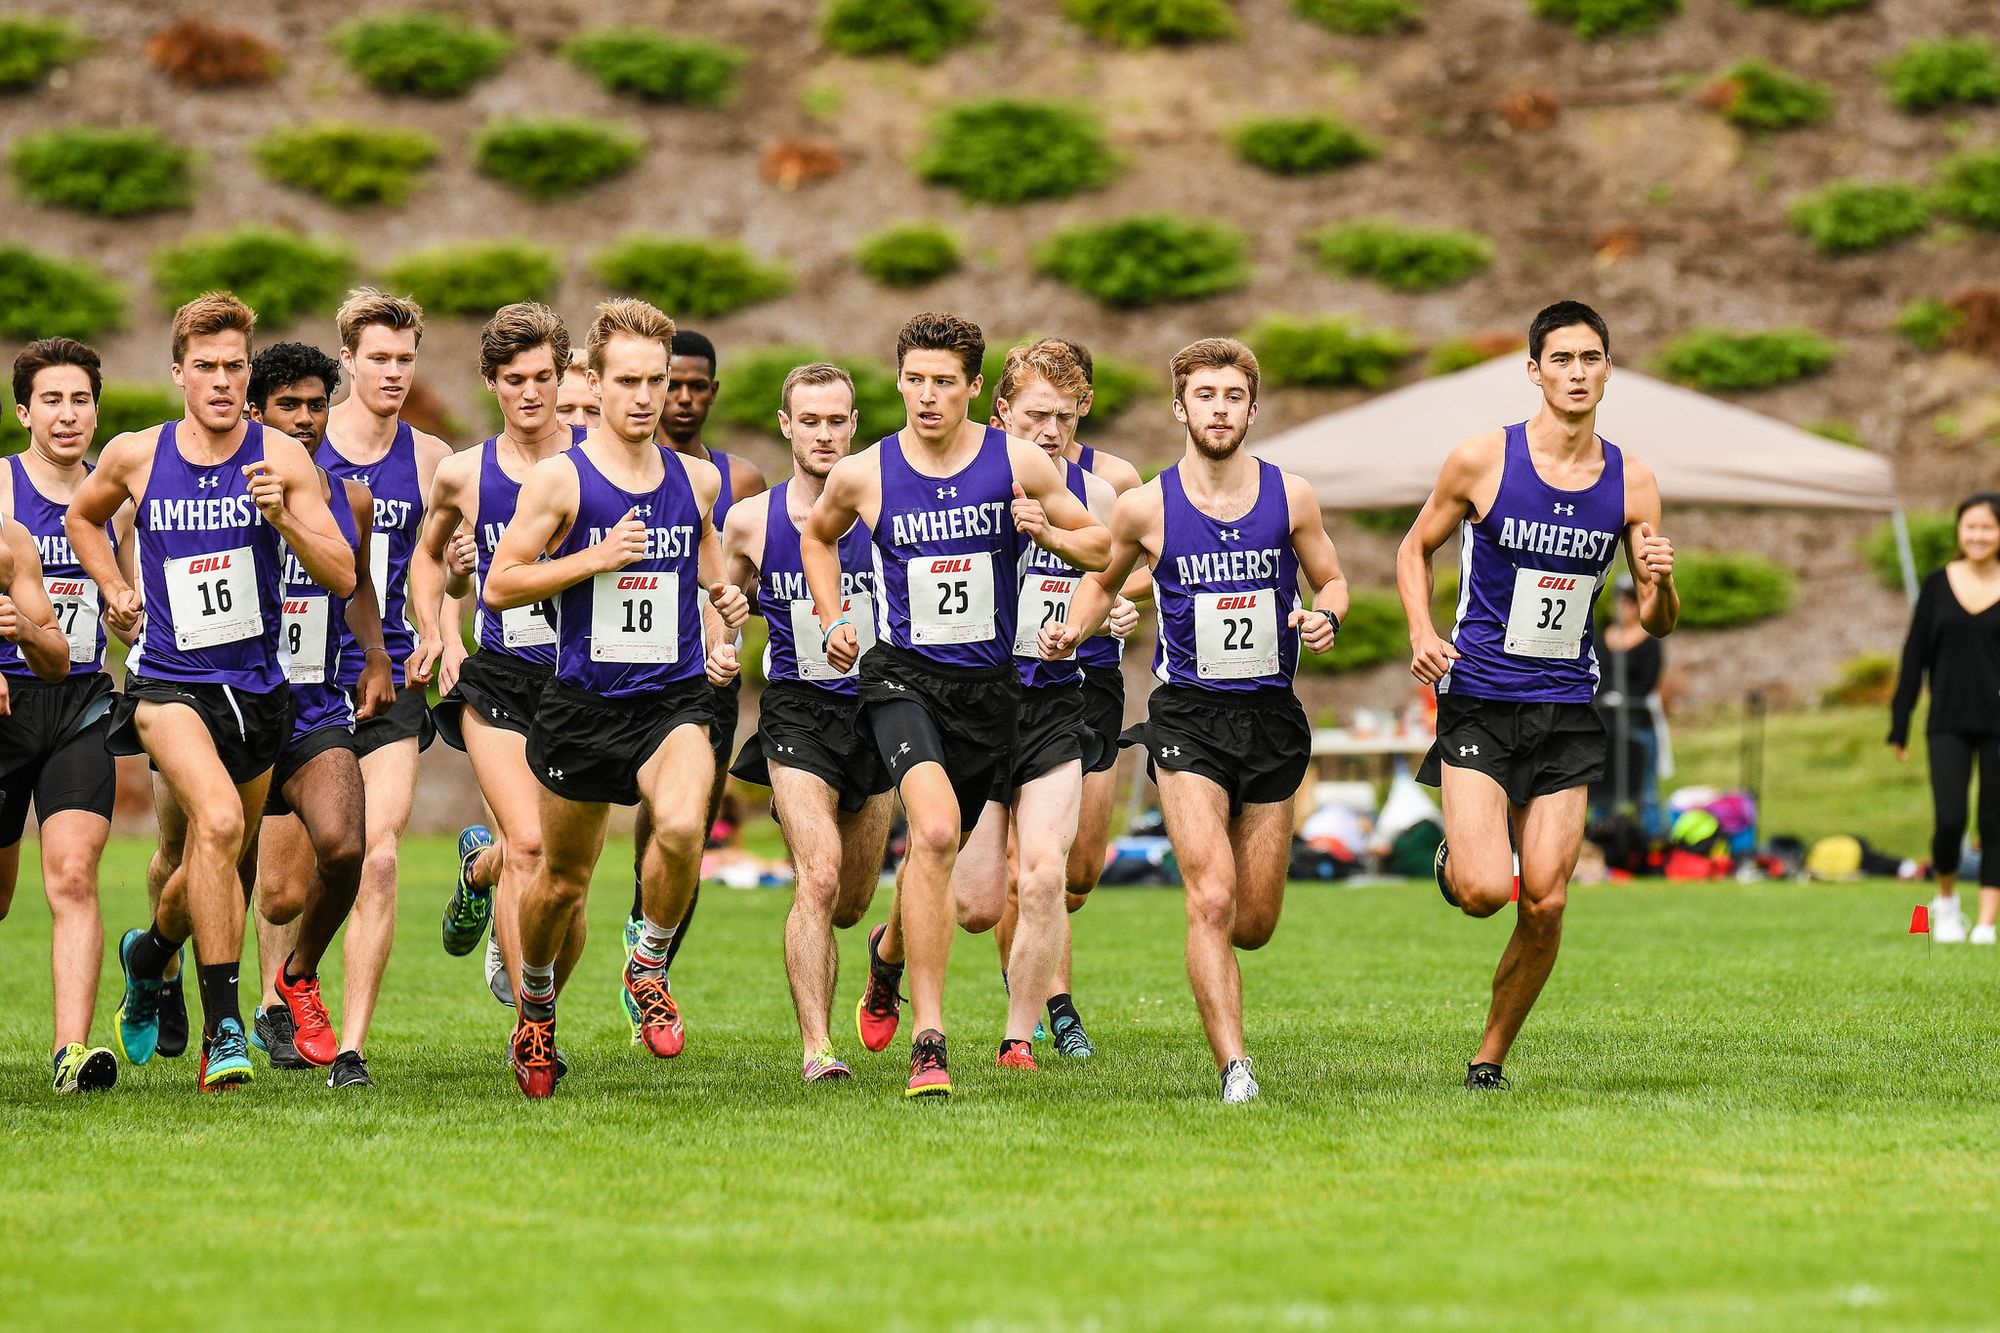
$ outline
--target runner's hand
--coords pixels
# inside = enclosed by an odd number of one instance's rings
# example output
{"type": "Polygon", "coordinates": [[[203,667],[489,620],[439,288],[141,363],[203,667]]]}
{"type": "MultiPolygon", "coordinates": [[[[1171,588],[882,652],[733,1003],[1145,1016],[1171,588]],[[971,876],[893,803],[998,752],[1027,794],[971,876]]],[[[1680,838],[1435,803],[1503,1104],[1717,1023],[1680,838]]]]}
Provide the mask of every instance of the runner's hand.
{"type": "Polygon", "coordinates": [[[716,687],[726,686],[738,676],[740,670],[736,648],[734,642],[726,640],[722,643],[711,647],[707,653],[706,672],[709,682],[716,687]]]}
{"type": "Polygon", "coordinates": [[[1117,639],[1124,640],[1137,629],[1140,617],[1136,604],[1121,595],[1114,599],[1104,627],[1117,639]]]}
{"type": "Polygon", "coordinates": [[[271,471],[268,463],[261,460],[244,466],[240,469],[248,481],[249,495],[266,521],[274,526],[284,511],[285,489],[283,479],[271,471]]]}
{"type": "Polygon", "coordinates": [[[1892,743],[1890,747],[1893,754],[1898,762],[1907,762],[1908,756],[1908,749],[1906,745],[1892,743]]]}
{"type": "Polygon", "coordinates": [[[629,509],[619,522],[592,549],[601,572],[617,571],[645,557],[647,545],[647,531],[645,525],[638,519],[636,509],[629,509]]]}
{"type": "Polygon", "coordinates": [[[1333,648],[1337,631],[1331,621],[1317,610],[1296,607],[1289,616],[1289,626],[1299,630],[1304,647],[1317,654],[1324,654],[1333,648]]]}
{"type": "Polygon", "coordinates": [[[10,596],[0,593],[0,638],[17,643],[21,640],[28,622],[19,612],[10,596]]]}
{"type": "Polygon", "coordinates": [[[1074,652],[1079,637],[1066,621],[1060,622],[1051,621],[1040,628],[1038,645],[1043,658],[1050,661],[1059,660],[1074,652]]]}
{"type": "Polygon", "coordinates": [[[1433,632],[1413,645],[1413,657],[1411,673],[1421,684],[1433,685],[1449,671],[1451,662],[1459,658],[1459,653],[1452,645],[1433,632]]]}
{"type": "MultiPolygon", "coordinates": [[[[357,700],[356,715],[358,720],[367,720],[385,712],[394,704],[396,693],[388,655],[386,651],[364,651],[364,663],[357,685],[357,700]]],[[[411,677],[411,684],[428,683],[411,677]]]]}
{"type": "Polygon", "coordinates": [[[473,574],[477,567],[477,547],[471,532],[461,528],[453,532],[448,544],[445,563],[448,575],[454,578],[467,577],[473,574]]]}
{"type": "Polygon", "coordinates": [[[438,686],[441,693],[448,693],[455,687],[464,661],[467,655],[462,639],[454,635],[444,643],[438,670],[438,686]]]}
{"type": "Polygon", "coordinates": [[[143,599],[138,589],[128,588],[113,594],[105,601],[104,614],[107,625],[115,631],[127,635],[136,631],[143,611],[143,599]]]}
{"type": "Polygon", "coordinates": [[[1012,488],[1014,497],[1010,507],[1013,521],[1017,531],[1033,539],[1039,539],[1048,529],[1049,525],[1046,513],[1040,501],[1027,496],[1017,481],[1012,488]]]}
{"type": "Polygon", "coordinates": [[[749,608],[747,598],[739,586],[720,582],[710,586],[708,591],[712,604],[728,628],[734,630],[740,627],[747,618],[749,608]]]}
{"type": "MultiPolygon", "coordinates": [[[[429,686],[443,652],[444,644],[442,638],[419,638],[413,651],[406,660],[405,668],[406,680],[409,684],[429,686]]],[[[385,665],[388,658],[383,654],[385,665]]],[[[369,654],[371,658],[377,655],[369,654]]]]}
{"type": "Polygon", "coordinates": [[[1642,522],[1635,528],[1632,554],[1635,564],[1643,565],[1653,582],[1662,582],[1671,577],[1674,563],[1674,552],[1671,542],[1653,528],[1651,524],[1642,522]]]}
{"type": "Polygon", "coordinates": [[[850,623],[836,626],[826,641],[825,653],[829,664],[836,671],[844,674],[853,667],[859,656],[858,633],[850,623]]]}
{"type": "Polygon", "coordinates": [[[11,696],[4,675],[0,675],[0,717],[11,715],[11,696]]]}

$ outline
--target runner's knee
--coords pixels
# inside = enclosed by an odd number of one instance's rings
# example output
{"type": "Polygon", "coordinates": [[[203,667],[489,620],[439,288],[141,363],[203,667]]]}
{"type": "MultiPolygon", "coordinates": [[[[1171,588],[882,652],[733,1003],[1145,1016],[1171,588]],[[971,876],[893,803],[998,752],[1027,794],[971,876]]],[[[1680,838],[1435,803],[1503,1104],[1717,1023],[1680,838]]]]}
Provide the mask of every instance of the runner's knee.
{"type": "Polygon", "coordinates": [[[910,854],[919,854],[932,858],[942,858],[955,855],[959,847],[961,834],[957,824],[949,819],[929,816],[920,819],[912,814],[909,821],[908,842],[910,854]]]}
{"type": "Polygon", "coordinates": [[[187,849],[198,848],[205,853],[234,863],[242,851],[245,827],[242,811],[236,801],[217,803],[214,808],[191,814],[185,840],[187,849]]]}
{"type": "Polygon", "coordinates": [[[1202,884],[1190,879],[1187,886],[1186,907],[1190,927],[1233,933],[1236,913],[1232,886],[1221,882],[1202,884]]]}
{"type": "Polygon", "coordinates": [[[1477,918],[1485,918],[1497,913],[1512,900],[1514,887],[1512,874],[1472,873],[1462,875],[1454,865],[1451,869],[1451,887],[1465,914],[1477,918]]]}
{"type": "Polygon", "coordinates": [[[1080,910],[1089,900],[1089,894],[1095,883],[1080,887],[1073,881],[1065,887],[1065,908],[1068,913],[1073,914],[1080,910]]]}
{"type": "Polygon", "coordinates": [[[700,852],[707,829],[704,807],[684,803],[674,808],[653,811],[651,832],[652,839],[664,855],[683,856],[700,852]]]}
{"type": "MultiPolygon", "coordinates": [[[[95,857],[79,849],[50,849],[44,864],[45,890],[52,911],[95,910],[98,903],[98,887],[95,857]]],[[[11,902],[12,890],[11,885],[0,898],[0,917],[4,917],[6,909],[11,902]]]]}
{"type": "Polygon", "coordinates": [[[288,883],[265,881],[258,886],[256,897],[256,910],[267,921],[274,925],[286,925],[298,918],[304,907],[304,885],[288,877],[288,883]]]}
{"type": "Polygon", "coordinates": [[[359,826],[345,825],[326,834],[323,844],[316,844],[314,849],[321,873],[327,880],[344,885],[358,882],[362,873],[365,854],[365,840],[359,826]]]}
{"type": "Polygon", "coordinates": [[[1549,932],[1559,929],[1566,903],[1566,884],[1553,886],[1542,892],[1533,892],[1531,886],[1525,886],[1519,910],[1519,922],[1526,929],[1549,932]]]}

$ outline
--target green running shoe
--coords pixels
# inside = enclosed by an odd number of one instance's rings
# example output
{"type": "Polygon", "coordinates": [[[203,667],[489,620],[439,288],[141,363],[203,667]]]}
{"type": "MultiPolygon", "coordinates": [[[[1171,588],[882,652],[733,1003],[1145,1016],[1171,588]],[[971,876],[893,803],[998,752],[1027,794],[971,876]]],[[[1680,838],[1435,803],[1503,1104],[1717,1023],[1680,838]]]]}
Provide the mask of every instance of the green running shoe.
{"type": "Polygon", "coordinates": [[[158,1045],[161,983],[135,978],[130,972],[129,949],[144,932],[136,927],[127,931],[120,940],[119,955],[125,982],[124,996],[117,1012],[114,1033],[118,1051],[127,1062],[136,1065],[144,1065],[152,1059],[158,1045]]]}
{"type": "Polygon", "coordinates": [[[58,1093],[85,1093],[106,1090],[115,1084],[117,1076],[117,1059],[108,1048],[87,1048],[81,1043],[73,1042],[66,1045],[54,1058],[53,1088],[58,1093]]]}
{"type": "MultiPolygon", "coordinates": [[[[642,1019],[637,1003],[623,983],[624,970],[621,969],[620,995],[621,1005],[630,1029],[631,1044],[642,1043],[642,1019]]],[[[628,970],[641,933],[641,922],[635,917],[627,917],[623,932],[625,965],[628,970]]]]}
{"type": "Polygon", "coordinates": [[[248,1053],[248,1044],[240,1021],[233,1017],[221,1020],[214,1035],[203,1039],[198,1087],[203,1092],[227,1091],[254,1078],[254,1068],[248,1053]]]}
{"type": "Polygon", "coordinates": [[[444,910],[441,927],[443,947],[448,954],[458,956],[469,954],[479,943],[491,919],[493,904],[493,892],[473,885],[470,879],[473,866],[481,852],[494,845],[492,834],[485,825],[475,824],[462,830],[458,840],[459,874],[457,885],[444,910]]]}

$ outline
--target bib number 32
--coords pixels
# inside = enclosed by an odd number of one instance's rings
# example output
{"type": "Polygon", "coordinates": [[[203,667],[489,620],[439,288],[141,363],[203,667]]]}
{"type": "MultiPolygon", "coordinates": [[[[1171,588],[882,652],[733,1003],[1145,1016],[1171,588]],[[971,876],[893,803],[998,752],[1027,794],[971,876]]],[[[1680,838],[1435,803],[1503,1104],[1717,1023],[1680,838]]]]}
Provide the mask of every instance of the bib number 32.
{"type": "Polygon", "coordinates": [[[1509,655],[1532,658],[1574,660],[1580,657],[1582,640],[1588,626],[1591,604],[1597,589],[1597,579],[1588,575],[1568,574],[1523,568],[1518,570],[1505,630],[1504,649],[1509,655]]]}

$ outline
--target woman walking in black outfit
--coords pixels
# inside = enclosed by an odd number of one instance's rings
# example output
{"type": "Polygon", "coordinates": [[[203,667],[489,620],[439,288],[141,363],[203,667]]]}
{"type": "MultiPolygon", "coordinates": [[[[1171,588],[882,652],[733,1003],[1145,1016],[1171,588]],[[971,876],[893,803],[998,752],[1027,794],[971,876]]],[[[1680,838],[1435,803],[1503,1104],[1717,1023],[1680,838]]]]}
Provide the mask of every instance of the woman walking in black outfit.
{"type": "Polygon", "coordinates": [[[1970,937],[1972,944],[1995,944],[2000,907],[2000,494],[1978,493],[1961,502],[1956,515],[1959,555],[1922,584],[1905,647],[1893,707],[1889,743],[1899,760],[1906,759],[1910,717],[1927,673],[1931,699],[1926,729],[1934,812],[1932,857],[1938,888],[1930,909],[1933,938],[1941,944],[1967,940],[1967,924],[1956,889],[1960,850],[1968,816],[1967,793],[1976,756],[1979,772],[1980,906],[1970,937]]]}

